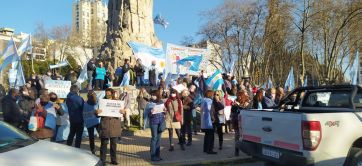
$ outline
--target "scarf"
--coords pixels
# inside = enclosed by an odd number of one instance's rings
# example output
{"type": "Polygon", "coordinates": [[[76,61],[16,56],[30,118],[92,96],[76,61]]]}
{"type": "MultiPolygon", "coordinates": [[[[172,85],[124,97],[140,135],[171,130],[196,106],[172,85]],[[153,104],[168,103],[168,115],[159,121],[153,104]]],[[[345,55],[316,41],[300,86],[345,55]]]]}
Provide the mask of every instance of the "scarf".
{"type": "Polygon", "coordinates": [[[170,112],[170,111],[167,106],[170,104],[172,105],[172,101],[177,100],[178,104],[178,108],[176,109],[178,109],[175,113],[176,119],[178,122],[182,122],[182,111],[183,107],[182,109],[182,104],[181,100],[176,97],[169,97],[165,103],[166,111],[170,112]]]}

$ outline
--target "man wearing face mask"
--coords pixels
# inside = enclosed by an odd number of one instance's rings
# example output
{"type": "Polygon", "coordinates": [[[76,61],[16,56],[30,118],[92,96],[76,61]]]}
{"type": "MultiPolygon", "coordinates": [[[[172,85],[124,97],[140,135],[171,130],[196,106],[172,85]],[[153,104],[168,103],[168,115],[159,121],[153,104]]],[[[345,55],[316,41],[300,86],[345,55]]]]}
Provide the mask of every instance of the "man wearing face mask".
{"type": "Polygon", "coordinates": [[[61,117],[62,116],[64,115],[64,111],[62,107],[60,106],[58,102],[58,98],[56,94],[53,92],[51,92],[50,94],[49,92],[50,102],[56,113],[56,126],[54,135],[51,141],[55,142],[56,140],[57,135],[58,131],[58,130],[62,124],[61,117]]]}
{"type": "Polygon", "coordinates": [[[150,68],[149,69],[149,78],[150,86],[157,86],[157,74],[156,61],[152,61],[152,64],[150,68]]]}
{"type": "Polygon", "coordinates": [[[23,110],[20,109],[16,102],[17,102],[19,95],[19,90],[12,88],[11,90],[10,88],[8,95],[3,98],[1,102],[1,106],[2,108],[4,121],[18,128],[23,130],[27,128],[27,126],[23,126],[24,115],[25,115],[23,110]]]}

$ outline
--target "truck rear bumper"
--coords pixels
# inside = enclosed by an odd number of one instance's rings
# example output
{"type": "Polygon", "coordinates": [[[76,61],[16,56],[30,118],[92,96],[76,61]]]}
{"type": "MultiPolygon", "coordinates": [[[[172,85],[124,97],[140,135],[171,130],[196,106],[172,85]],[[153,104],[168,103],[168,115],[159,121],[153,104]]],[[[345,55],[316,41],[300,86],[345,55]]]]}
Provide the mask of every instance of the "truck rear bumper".
{"type": "Polygon", "coordinates": [[[277,163],[281,164],[292,165],[305,165],[312,166],[314,162],[311,160],[304,157],[301,152],[297,152],[283,149],[269,146],[247,141],[238,141],[236,145],[238,149],[239,149],[245,153],[254,157],[260,158],[260,159],[277,163]],[[263,148],[267,148],[279,153],[278,158],[276,157],[271,157],[263,154],[262,151],[263,148]]]}

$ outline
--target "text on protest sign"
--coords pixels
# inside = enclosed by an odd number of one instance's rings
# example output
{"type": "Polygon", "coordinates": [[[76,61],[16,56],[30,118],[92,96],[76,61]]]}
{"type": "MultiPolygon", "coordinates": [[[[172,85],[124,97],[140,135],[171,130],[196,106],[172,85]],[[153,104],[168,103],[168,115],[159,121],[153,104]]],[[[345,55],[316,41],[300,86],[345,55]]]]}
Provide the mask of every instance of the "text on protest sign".
{"type": "Polygon", "coordinates": [[[52,80],[51,80],[49,79],[45,81],[45,88],[48,89],[49,92],[53,92],[57,94],[58,98],[66,98],[69,92],[70,92],[71,82],[71,81],[52,80]]]}
{"type": "Polygon", "coordinates": [[[99,114],[99,116],[114,117],[122,117],[122,113],[121,115],[120,110],[124,108],[124,101],[116,100],[100,99],[99,102],[99,109],[103,111],[99,114]]]}

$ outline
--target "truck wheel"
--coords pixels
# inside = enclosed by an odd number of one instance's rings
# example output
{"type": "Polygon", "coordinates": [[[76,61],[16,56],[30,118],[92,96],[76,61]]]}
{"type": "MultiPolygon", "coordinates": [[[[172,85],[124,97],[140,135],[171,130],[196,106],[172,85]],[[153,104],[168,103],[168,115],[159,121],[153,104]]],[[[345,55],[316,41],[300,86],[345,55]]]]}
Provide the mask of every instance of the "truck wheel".
{"type": "Polygon", "coordinates": [[[362,166],[362,149],[358,149],[360,150],[358,151],[351,156],[351,163],[350,161],[351,164],[349,165],[354,166],[362,166]]]}

